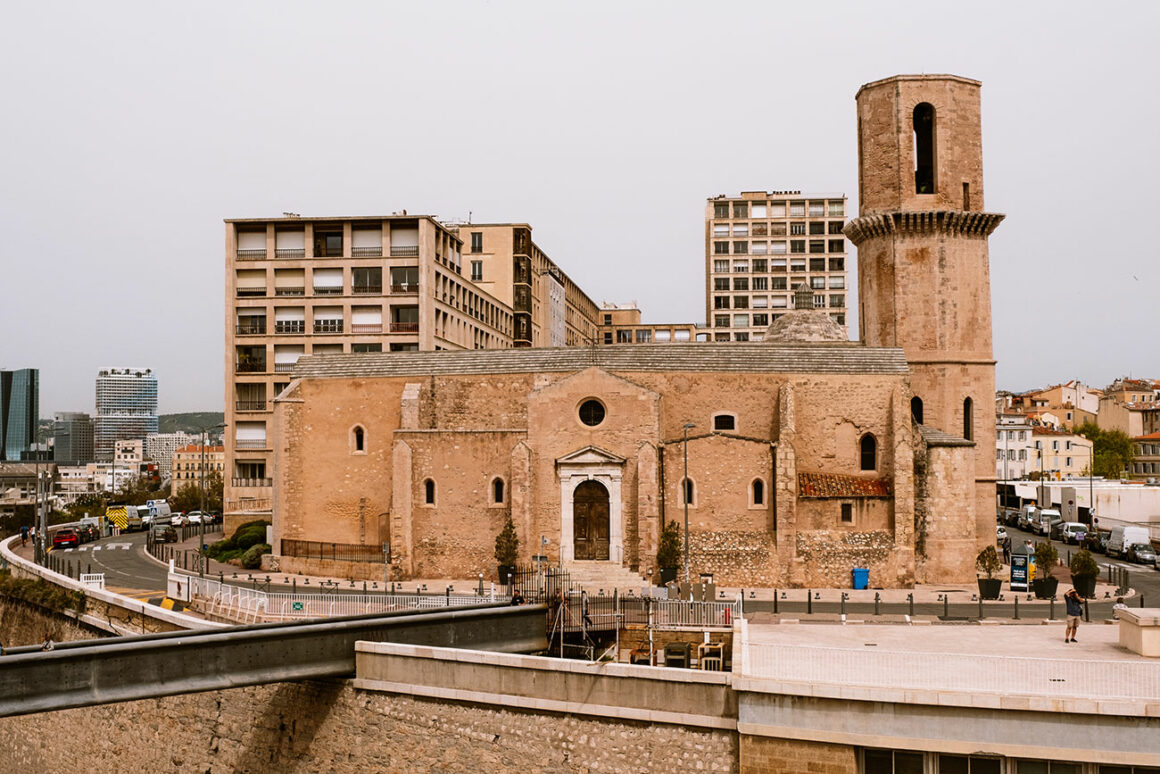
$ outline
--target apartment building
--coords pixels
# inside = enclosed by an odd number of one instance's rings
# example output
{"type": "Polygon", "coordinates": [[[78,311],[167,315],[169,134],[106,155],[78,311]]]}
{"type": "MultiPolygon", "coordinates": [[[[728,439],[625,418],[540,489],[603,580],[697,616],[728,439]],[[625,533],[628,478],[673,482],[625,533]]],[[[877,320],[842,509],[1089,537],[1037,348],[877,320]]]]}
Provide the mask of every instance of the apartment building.
{"type": "Polygon", "coordinates": [[[1001,480],[1025,479],[1032,470],[1037,470],[1038,461],[1037,452],[1033,442],[1033,426],[1026,416],[1018,413],[999,413],[996,419],[996,476],[1001,480]]]}
{"type": "Polygon", "coordinates": [[[143,439],[149,434],[158,432],[158,381],[151,369],[127,368],[110,368],[99,371],[95,384],[96,404],[96,414],[93,433],[94,441],[94,453],[97,460],[108,461],[113,458],[115,443],[120,440],[143,439]]]}
{"type": "Polygon", "coordinates": [[[1060,430],[1036,425],[1033,429],[1034,446],[1036,451],[1036,459],[1030,472],[1039,472],[1043,478],[1058,480],[1082,476],[1090,467],[1093,443],[1088,439],[1065,430],[1060,430]]]}
{"type": "Polygon", "coordinates": [[[1160,478],[1160,432],[1156,432],[1132,438],[1134,458],[1131,464],[1130,476],[1135,479],[1142,479],[1154,481],[1160,478]]]}
{"type": "Polygon", "coordinates": [[[54,415],[53,430],[53,460],[59,464],[68,465],[83,465],[94,460],[93,420],[86,412],[58,412],[54,415]]]}
{"type": "Polygon", "coordinates": [[[596,337],[599,318],[597,305],[532,239],[532,227],[524,223],[480,224],[471,223],[458,225],[458,232],[464,246],[464,259],[470,280],[473,284],[511,309],[513,318],[512,347],[546,347],[579,346],[592,343],[596,337]]]}
{"type": "Polygon", "coordinates": [[[705,341],[709,340],[710,333],[702,326],[691,323],[679,323],[671,324],[661,323],[647,324],[642,322],[642,312],[634,302],[626,304],[615,304],[605,303],[600,306],[600,321],[599,342],[603,345],[705,341]]]}
{"type": "Polygon", "coordinates": [[[144,449],[145,457],[156,462],[162,479],[171,479],[171,467],[173,455],[176,450],[198,440],[198,436],[179,431],[172,433],[162,433],[152,434],[146,437],[144,443],[144,449]]]}
{"type": "Polygon", "coordinates": [[[230,514],[268,513],[271,509],[272,399],[287,386],[296,360],[308,354],[512,348],[515,319],[511,306],[464,277],[460,236],[431,217],[404,214],[374,217],[226,219],[226,363],[225,508],[228,521],[230,514]]]}
{"type": "Polygon", "coordinates": [[[190,443],[174,450],[170,461],[172,477],[172,492],[175,493],[183,487],[191,484],[199,485],[215,472],[225,480],[226,463],[224,446],[212,446],[206,445],[203,450],[201,443],[190,443]]]}
{"type": "Polygon", "coordinates": [[[706,323],[711,327],[714,341],[757,341],[772,322],[794,307],[793,290],[804,282],[814,291],[814,308],[827,310],[845,332],[847,328],[847,244],[843,233],[846,211],[845,194],[810,194],[797,191],[743,192],[737,197],[718,196],[707,200],[705,218],[706,323]]]}

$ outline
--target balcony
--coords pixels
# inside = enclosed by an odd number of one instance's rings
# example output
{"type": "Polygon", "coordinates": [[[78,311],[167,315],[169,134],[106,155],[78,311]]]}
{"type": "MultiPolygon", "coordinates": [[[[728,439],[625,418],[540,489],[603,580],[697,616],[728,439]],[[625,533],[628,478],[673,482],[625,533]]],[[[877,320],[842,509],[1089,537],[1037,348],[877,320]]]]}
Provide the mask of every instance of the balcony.
{"type": "Polygon", "coordinates": [[[343,320],[316,320],[313,325],[313,332],[317,334],[328,333],[343,333],[343,320]]]}
{"type": "Polygon", "coordinates": [[[419,246],[391,246],[390,251],[390,257],[419,257],[419,246]]]}
{"type": "Polygon", "coordinates": [[[268,498],[241,497],[227,499],[225,510],[230,513],[266,513],[270,511],[272,507],[272,499],[268,498]]]}
{"type": "Polygon", "coordinates": [[[274,369],[275,373],[288,373],[292,372],[296,364],[295,362],[291,362],[287,363],[276,363],[274,369]]]}
{"type": "Polygon", "coordinates": [[[235,410],[239,412],[243,412],[264,411],[266,408],[266,401],[262,400],[239,400],[235,402],[235,410]]]}
{"type": "Polygon", "coordinates": [[[378,295],[382,293],[382,285],[381,284],[356,284],[352,286],[352,294],[369,295],[378,295]]]}
{"type": "Polygon", "coordinates": [[[236,296],[240,298],[245,297],[265,297],[267,292],[265,287],[258,288],[236,288],[236,296]]]}
{"type": "Polygon", "coordinates": [[[240,373],[264,373],[266,370],[266,364],[264,360],[240,360],[236,363],[235,372],[240,373]]]}
{"type": "Polygon", "coordinates": [[[235,442],[235,449],[265,449],[269,447],[265,438],[260,439],[237,439],[235,442]]]}
{"type": "Polygon", "coordinates": [[[277,287],[275,290],[275,296],[284,297],[301,297],[305,295],[305,288],[301,286],[296,287],[277,287]]]}
{"type": "Polygon", "coordinates": [[[273,487],[273,482],[272,478],[231,478],[231,485],[234,487],[273,487]]]}
{"type": "Polygon", "coordinates": [[[382,247],[381,246],[365,247],[352,247],[352,257],[382,257],[382,247]]]}
{"type": "Polygon", "coordinates": [[[418,283],[400,284],[393,284],[391,286],[391,292],[399,294],[418,294],[418,283]]]}
{"type": "Polygon", "coordinates": [[[253,322],[237,324],[235,330],[236,335],[264,335],[267,331],[264,317],[260,322],[253,322]]]}
{"type": "Polygon", "coordinates": [[[390,331],[393,333],[419,333],[419,322],[396,322],[392,321],[390,325],[390,331]]]}
{"type": "Polygon", "coordinates": [[[240,261],[265,260],[267,253],[265,249],[239,249],[237,252],[237,260],[240,261]]]}
{"type": "Polygon", "coordinates": [[[355,323],[351,325],[351,334],[378,334],[383,332],[383,327],[381,323],[372,324],[368,323],[355,323]]]}
{"type": "Polygon", "coordinates": [[[305,321],[276,321],[274,332],[277,334],[305,334],[305,321]]]}
{"type": "Polygon", "coordinates": [[[343,295],[343,287],[327,286],[321,287],[315,286],[313,289],[314,295],[318,296],[329,295],[343,295]]]}
{"type": "Polygon", "coordinates": [[[305,257],[305,252],[304,248],[280,248],[275,250],[275,257],[278,259],[300,259],[305,257]]]}

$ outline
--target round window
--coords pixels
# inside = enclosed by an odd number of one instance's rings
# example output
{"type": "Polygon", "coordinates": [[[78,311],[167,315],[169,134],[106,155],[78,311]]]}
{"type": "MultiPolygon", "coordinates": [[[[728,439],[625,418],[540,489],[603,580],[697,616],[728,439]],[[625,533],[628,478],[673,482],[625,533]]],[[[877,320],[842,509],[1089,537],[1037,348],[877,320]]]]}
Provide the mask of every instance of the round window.
{"type": "Polygon", "coordinates": [[[605,417],[605,409],[602,403],[594,399],[589,399],[582,403],[579,410],[579,415],[580,419],[585,425],[594,426],[601,424],[605,417]]]}

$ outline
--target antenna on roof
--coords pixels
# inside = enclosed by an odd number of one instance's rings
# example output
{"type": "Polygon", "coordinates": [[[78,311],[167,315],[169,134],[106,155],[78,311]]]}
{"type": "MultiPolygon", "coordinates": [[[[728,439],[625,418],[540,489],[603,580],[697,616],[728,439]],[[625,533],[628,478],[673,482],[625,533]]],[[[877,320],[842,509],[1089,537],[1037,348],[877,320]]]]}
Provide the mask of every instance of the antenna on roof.
{"type": "Polygon", "coordinates": [[[287,211],[283,211],[283,216],[290,218],[299,218],[301,217],[299,213],[296,213],[287,211]]]}

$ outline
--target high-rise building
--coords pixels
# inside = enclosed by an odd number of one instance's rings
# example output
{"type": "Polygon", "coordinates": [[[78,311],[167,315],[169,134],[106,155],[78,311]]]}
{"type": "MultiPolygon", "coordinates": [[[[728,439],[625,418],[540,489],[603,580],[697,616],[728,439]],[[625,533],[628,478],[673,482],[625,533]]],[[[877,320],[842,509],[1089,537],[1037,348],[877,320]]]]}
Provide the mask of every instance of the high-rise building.
{"type": "Polygon", "coordinates": [[[706,323],[712,328],[714,341],[739,341],[760,340],[766,328],[794,306],[793,290],[804,282],[813,290],[814,308],[827,310],[844,331],[847,327],[847,268],[846,241],[842,230],[845,224],[846,196],[839,193],[808,194],[799,191],[744,192],[738,197],[720,196],[707,200],[705,220],[706,323]]]}
{"type": "Polygon", "coordinates": [[[32,449],[35,442],[39,415],[39,370],[31,368],[0,372],[0,444],[0,461],[20,461],[22,452],[32,449]]]}
{"type": "Polygon", "coordinates": [[[157,379],[150,369],[120,368],[110,368],[99,371],[96,381],[96,416],[94,426],[94,454],[98,460],[111,460],[114,453],[114,443],[119,440],[144,439],[147,435],[158,432],[158,386],[157,379]]]}
{"type": "Polygon", "coordinates": [[[93,424],[91,417],[87,413],[77,412],[59,412],[54,415],[53,434],[53,459],[59,465],[67,465],[78,466],[94,461],[94,447],[93,424]]]}
{"type": "Polygon", "coordinates": [[[178,449],[199,440],[200,436],[179,431],[172,433],[160,433],[148,435],[144,440],[144,457],[156,462],[162,479],[170,479],[174,452],[178,449]]]}

